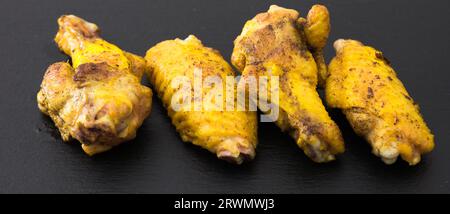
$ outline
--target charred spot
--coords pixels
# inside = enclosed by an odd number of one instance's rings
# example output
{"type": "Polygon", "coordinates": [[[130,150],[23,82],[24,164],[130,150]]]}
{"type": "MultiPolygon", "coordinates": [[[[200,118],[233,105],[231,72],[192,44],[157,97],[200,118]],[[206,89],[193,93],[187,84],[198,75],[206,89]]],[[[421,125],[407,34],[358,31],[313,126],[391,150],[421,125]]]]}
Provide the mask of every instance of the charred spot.
{"type": "Polygon", "coordinates": [[[383,57],[382,53],[377,51],[375,54],[376,58],[381,59],[382,61],[383,57]]]}
{"type": "Polygon", "coordinates": [[[370,99],[374,97],[373,89],[370,87],[368,87],[367,92],[367,98],[370,99]]]}
{"type": "Polygon", "coordinates": [[[355,71],[357,69],[353,68],[350,68],[349,71],[355,71]]]}
{"type": "Polygon", "coordinates": [[[97,81],[108,79],[110,77],[114,75],[107,63],[103,62],[101,63],[89,63],[81,64],[76,70],[76,72],[74,76],[73,75],[73,80],[76,82],[97,81]]]}
{"type": "Polygon", "coordinates": [[[388,76],[387,78],[389,81],[393,81],[392,77],[388,76]]]}
{"type": "Polygon", "coordinates": [[[394,125],[397,125],[399,121],[398,117],[395,117],[394,121],[394,125]]]}
{"type": "Polygon", "coordinates": [[[376,80],[377,79],[380,79],[380,76],[379,75],[375,75],[376,80]]]}

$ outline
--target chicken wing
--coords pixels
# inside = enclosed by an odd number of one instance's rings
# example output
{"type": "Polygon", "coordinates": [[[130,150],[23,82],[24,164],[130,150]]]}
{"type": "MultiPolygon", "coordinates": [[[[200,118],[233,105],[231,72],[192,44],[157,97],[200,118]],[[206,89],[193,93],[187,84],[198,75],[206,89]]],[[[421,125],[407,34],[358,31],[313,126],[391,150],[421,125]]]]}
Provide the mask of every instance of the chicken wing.
{"type": "Polygon", "coordinates": [[[97,26],[73,15],[65,15],[58,18],[59,29],[55,40],[60,49],[71,57],[72,65],[65,62],[59,62],[52,65],[48,68],[44,76],[41,88],[37,95],[38,106],[41,111],[51,117],[59,130],[64,141],[68,141],[73,138],[81,142],[82,148],[87,154],[91,155],[105,151],[123,142],[134,138],[138,128],[150,113],[152,92],[149,88],[141,85],[140,81],[146,67],[145,60],[141,57],[123,51],[116,46],[107,42],[99,37],[97,26]]]}
{"type": "Polygon", "coordinates": [[[393,164],[399,155],[411,165],[417,164],[421,158],[421,154],[429,152],[434,148],[433,136],[419,113],[419,108],[407,92],[402,83],[397,77],[395,72],[391,67],[380,51],[354,40],[345,40],[339,39],[334,44],[337,55],[331,62],[329,66],[329,76],[326,82],[326,99],[329,106],[342,109],[356,133],[366,138],[368,142],[372,145],[373,153],[378,156],[387,164],[393,164]]]}
{"type": "Polygon", "coordinates": [[[241,71],[243,80],[251,76],[279,76],[280,81],[279,100],[270,100],[271,95],[267,97],[269,101],[279,107],[279,116],[276,123],[283,131],[287,132],[295,139],[298,146],[303,149],[305,154],[317,162],[325,162],[335,159],[335,155],[344,151],[344,143],[339,129],[329,116],[316,90],[318,79],[318,69],[325,69],[321,50],[326,42],[329,30],[329,19],[327,9],[323,6],[317,5],[312,8],[307,18],[300,18],[297,11],[272,5],[267,12],[259,14],[246,23],[241,33],[234,42],[234,48],[232,56],[232,64],[241,71]],[[317,62],[311,52],[312,50],[317,58],[317,62]]]}
{"type": "MultiPolygon", "coordinates": [[[[200,72],[199,81],[205,81],[210,77],[217,77],[221,80],[226,80],[227,76],[234,77],[234,73],[231,67],[222,57],[218,51],[204,46],[195,36],[191,35],[183,40],[177,39],[164,41],[148,50],[145,57],[149,70],[149,79],[154,88],[161,99],[183,141],[192,143],[202,147],[216,154],[218,158],[234,163],[239,164],[246,160],[254,159],[257,142],[256,133],[257,129],[256,112],[232,110],[226,110],[224,106],[214,106],[224,101],[212,102],[207,98],[213,88],[205,84],[199,91],[199,96],[192,95],[186,98],[187,102],[176,110],[172,101],[180,99],[176,93],[183,92],[190,93],[196,81],[196,71],[200,72]],[[185,77],[188,88],[172,85],[178,77],[185,77]],[[199,100],[201,105],[198,109],[192,104],[199,100]]],[[[218,90],[223,90],[223,98],[227,92],[224,83],[218,90]]],[[[234,85],[229,93],[237,93],[234,85]]]]}

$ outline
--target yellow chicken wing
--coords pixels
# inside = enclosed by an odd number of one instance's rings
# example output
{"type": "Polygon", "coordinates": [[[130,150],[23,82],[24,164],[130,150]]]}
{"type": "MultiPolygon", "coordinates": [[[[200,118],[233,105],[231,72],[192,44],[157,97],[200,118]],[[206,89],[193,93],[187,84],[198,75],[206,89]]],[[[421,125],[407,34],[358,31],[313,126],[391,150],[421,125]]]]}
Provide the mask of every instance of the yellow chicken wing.
{"type": "MultiPolygon", "coordinates": [[[[318,65],[322,64],[324,60],[316,60],[311,51],[319,55],[326,42],[329,30],[329,19],[326,7],[317,5],[312,8],[307,18],[300,18],[297,11],[272,5],[268,11],[257,15],[246,23],[241,33],[234,42],[234,48],[232,56],[232,62],[242,74],[244,80],[254,76],[258,77],[265,76],[270,77],[274,76],[279,77],[279,100],[271,100],[269,101],[279,108],[279,116],[276,121],[281,130],[288,133],[295,139],[298,146],[303,149],[304,153],[315,162],[327,162],[335,159],[335,155],[344,152],[344,143],[339,128],[329,116],[316,90],[318,79],[318,65]]],[[[267,99],[271,98],[270,91],[267,99]]]]}
{"type": "Polygon", "coordinates": [[[183,40],[177,39],[164,41],[148,50],[145,57],[149,70],[149,80],[166,107],[174,125],[179,133],[182,140],[202,147],[216,154],[218,158],[234,163],[239,164],[246,160],[254,159],[257,142],[256,133],[257,129],[256,112],[232,110],[227,110],[223,98],[211,102],[208,95],[218,93],[206,81],[213,76],[223,84],[216,89],[223,92],[221,98],[225,97],[227,93],[236,94],[236,85],[227,91],[225,86],[227,77],[234,77],[234,73],[231,67],[222,57],[218,51],[204,46],[199,39],[192,35],[183,40]],[[185,86],[172,85],[178,80],[184,80],[185,86]],[[185,105],[175,108],[179,100],[184,100],[185,105]],[[201,82],[204,86],[195,90],[195,84],[201,82]],[[189,96],[178,96],[184,93],[189,96]]]}
{"type": "Polygon", "coordinates": [[[335,41],[336,56],[329,65],[329,76],[326,82],[326,101],[332,107],[342,109],[356,133],[366,138],[371,145],[373,153],[378,156],[387,164],[393,164],[399,155],[412,166],[416,164],[421,160],[421,155],[431,151],[434,146],[433,136],[419,113],[419,107],[410,96],[381,52],[354,40],[340,40],[335,41]]]}

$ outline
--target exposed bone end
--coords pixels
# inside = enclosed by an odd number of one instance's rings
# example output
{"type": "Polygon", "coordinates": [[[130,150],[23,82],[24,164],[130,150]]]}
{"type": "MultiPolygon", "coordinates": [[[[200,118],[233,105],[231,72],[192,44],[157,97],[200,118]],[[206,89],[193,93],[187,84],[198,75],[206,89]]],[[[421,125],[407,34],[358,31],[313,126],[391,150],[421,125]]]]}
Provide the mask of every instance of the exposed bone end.
{"type": "Polygon", "coordinates": [[[133,121],[129,119],[131,112],[131,108],[122,102],[115,102],[103,101],[97,98],[96,101],[93,105],[86,104],[78,118],[75,126],[70,130],[73,137],[82,143],[83,150],[89,155],[93,155],[107,150],[125,141],[135,137],[135,132],[131,131],[134,125],[133,121]]]}
{"type": "Polygon", "coordinates": [[[297,11],[293,9],[289,9],[282,7],[281,7],[277,5],[271,5],[268,10],[267,13],[274,13],[274,14],[278,13],[293,19],[297,19],[299,15],[298,11],[297,11]]]}
{"type": "Polygon", "coordinates": [[[387,165],[392,164],[396,162],[398,155],[399,157],[399,152],[397,148],[390,146],[382,146],[379,150],[379,155],[384,163],[389,164],[387,165]]]}
{"type": "Polygon", "coordinates": [[[54,40],[62,51],[69,55],[70,55],[72,50],[80,47],[82,40],[99,37],[99,30],[98,26],[74,15],[62,15],[58,20],[59,29],[54,39],[54,40]]]}
{"type": "Polygon", "coordinates": [[[225,151],[220,151],[217,155],[217,156],[219,159],[227,161],[227,162],[240,165],[241,164],[245,161],[249,161],[253,159],[254,157],[255,152],[250,150],[246,151],[244,150],[239,152],[239,153],[237,156],[232,154],[230,151],[227,151],[223,150],[225,151]]]}
{"type": "Polygon", "coordinates": [[[408,142],[397,142],[385,143],[378,141],[373,144],[373,153],[381,158],[383,162],[389,165],[395,163],[399,156],[404,160],[410,165],[415,165],[419,163],[421,159],[421,154],[419,150],[413,145],[408,142]]]}
{"type": "Polygon", "coordinates": [[[241,164],[245,161],[249,161],[255,158],[255,149],[253,145],[249,143],[244,139],[239,137],[236,138],[230,138],[223,141],[220,145],[217,151],[217,156],[218,158],[234,164],[241,164]]]}
{"type": "Polygon", "coordinates": [[[81,146],[84,152],[90,156],[110,150],[113,147],[108,145],[93,144],[89,145],[85,144],[81,144],[81,146]]]}
{"type": "Polygon", "coordinates": [[[61,27],[66,27],[69,29],[66,29],[79,34],[88,38],[93,37],[97,37],[99,32],[99,29],[97,25],[93,23],[87,21],[81,18],[74,15],[62,15],[58,20],[58,25],[61,27]]]}

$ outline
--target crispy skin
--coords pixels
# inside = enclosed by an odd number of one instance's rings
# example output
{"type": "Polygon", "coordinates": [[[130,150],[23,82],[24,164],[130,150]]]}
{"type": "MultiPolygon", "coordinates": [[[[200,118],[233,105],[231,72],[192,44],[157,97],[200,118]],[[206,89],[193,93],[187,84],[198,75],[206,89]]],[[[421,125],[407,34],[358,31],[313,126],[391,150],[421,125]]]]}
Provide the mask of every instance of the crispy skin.
{"type": "Polygon", "coordinates": [[[337,55],[331,62],[329,66],[329,77],[326,83],[326,97],[328,104],[332,107],[342,109],[356,133],[366,138],[372,146],[374,154],[381,157],[384,162],[388,164],[394,163],[399,155],[411,165],[417,164],[422,159],[420,155],[431,151],[434,146],[434,138],[421,116],[419,112],[419,108],[407,92],[402,83],[397,77],[395,72],[391,67],[380,51],[354,40],[345,40],[339,39],[334,44],[337,55]]]}
{"type": "MultiPolygon", "coordinates": [[[[326,40],[328,29],[316,28],[312,27],[315,20],[326,21],[330,18],[316,18],[310,20],[300,19],[297,11],[272,5],[268,12],[259,14],[251,20],[246,23],[241,34],[234,41],[234,48],[232,56],[232,62],[242,73],[243,79],[253,76],[279,76],[280,82],[279,101],[270,101],[279,106],[280,114],[276,123],[283,131],[287,132],[295,139],[298,146],[303,149],[306,155],[316,162],[325,162],[335,159],[335,154],[344,152],[344,143],[339,129],[329,116],[316,90],[318,72],[318,68],[310,49],[321,50],[326,40]],[[316,34],[321,37],[310,41],[306,39],[304,28],[309,26],[305,22],[310,23],[309,36],[314,39],[316,34]]],[[[310,13],[328,15],[323,6],[315,6],[310,13]]],[[[322,23],[321,26],[330,26],[322,23]]],[[[268,97],[270,98],[270,91],[268,97]]]]}
{"type": "MultiPolygon", "coordinates": [[[[213,153],[217,154],[218,158],[234,163],[241,164],[245,159],[254,159],[257,142],[256,132],[257,132],[256,112],[242,111],[226,111],[218,109],[206,110],[215,103],[207,101],[206,97],[212,88],[203,86],[201,89],[203,108],[198,111],[194,111],[193,107],[194,103],[194,98],[193,94],[189,99],[192,99],[191,106],[186,105],[179,111],[174,110],[172,104],[172,99],[179,90],[185,90],[171,87],[171,83],[176,78],[181,76],[188,77],[190,84],[194,84],[194,70],[202,69],[202,75],[200,78],[203,82],[207,76],[218,76],[225,86],[225,76],[235,76],[231,67],[222,57],[218,51],[204,46],[195,36],[191,35],[184,40],[177,39],[164,41],[160,43],[148,50],[145,57],[149,70],[149,79],[154,88],[166,107],[174,125],[181,136],[182,140],[186,142],[191,142],[208,150],[213,153]]],[[[230,93],[236,93],[236,88],[230,93]]]]}
{"type": "Polygon", "coordinates": [[[145,60],[141,57],[123,51],[114,45],[99,38],[97,26],[73,15],[66,15],[58,18],[59,30],[55,38],[56,42],[62,51],[72,57],[73,66],[64,62],[59,62],[52,65],[47,69],[37,96],[38,105],[41,111],[50,116],[59,130],[64,141],[68,141],[72,138],[76,139],[82,143],[82,148],[87,154],[91,155],[105,151],[123,142],[135,138],[136,130],[150,113],[152,91],[139,83],[145,68],[145,60]]]}

